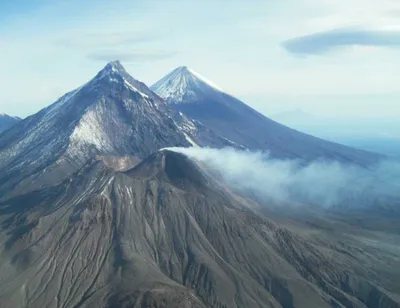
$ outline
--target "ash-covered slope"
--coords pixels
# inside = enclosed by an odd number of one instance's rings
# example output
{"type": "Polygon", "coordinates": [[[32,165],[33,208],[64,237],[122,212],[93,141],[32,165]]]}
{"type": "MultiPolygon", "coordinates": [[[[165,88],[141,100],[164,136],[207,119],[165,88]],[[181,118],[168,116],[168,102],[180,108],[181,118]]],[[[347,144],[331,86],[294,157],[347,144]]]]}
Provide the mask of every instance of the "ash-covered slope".
{"type": "Polygon", "coordinates": [[[316,138],[289,128],[278,123],[262,115],[239,100],[223,91],[198,74],[186,67],[179,67],[154,84],[151,89],[166,100],[173,108],[198,121],[215,132],[236,143],[250,149],[269,151],[272,156],[279,158],[302,159],[308,161],[318,159],[330,159],[356,163],[364,165],[375,162],[379,159],[379,155],[351,148],[316,138]]]}
{"type": "Polygon", "coordinates": [[[14,126],[0,136],[0,170],[4,170],[0,176],[0,189],[6,190],[17,185],[21,187],[36,182],[38,186],[51,184],[80,167],[88,159],[98,155],[132,155],[143,158],[161,148],[174,145],[187,146],[196,145],[218,147],[229,145],[228,141],[216,135],[208,129],[168,107],[165,102],[142,83],[136,80],[128,74],[119,62],[115,61],[110,63],[85,85],[65,95],[53,104],[14,126]]]}
{"type": "Polygon", "coordinates": [[[21,121],[21,118],[17,117],[10,116],[6,114],[1,114],[0,112],[0,133],[11,127],[20,121],[21,121]]]}
{"type": "Polygon", "coordinates": [[[0,265],[0,297],[4,307],[202,307],[398,307],[392,295],[380,286],[376,286],[373,273],[364,269],[353,257],[334,245],[320,246],[310,238],[299,236],[254,212],[254,204],[239,197],[221,185],[198,165],[181,154],[163,150],[152,155],[131,170],[117,173],[100,162],[92,160],[63,183],[0,203],[1,242],[0,265]]]}

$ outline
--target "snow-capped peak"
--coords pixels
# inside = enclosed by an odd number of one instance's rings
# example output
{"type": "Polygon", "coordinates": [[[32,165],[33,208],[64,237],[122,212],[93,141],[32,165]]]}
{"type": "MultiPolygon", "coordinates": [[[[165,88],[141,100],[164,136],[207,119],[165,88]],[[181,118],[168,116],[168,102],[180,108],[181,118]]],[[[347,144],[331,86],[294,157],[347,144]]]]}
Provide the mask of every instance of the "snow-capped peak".
{"type": "Polygon", "coordinates": [[[223,92],[223,90],[214,83],[207,79],[203,76],[196,72],[192,69],[185,67],[188,71],[190,73],[196,77],[198,79],[202,81],[208,85],[219,91],[223,92]]]}
{"type": "Polygon", "coordinates": [[[119,60],[114,60],[116,61],[112,61],[107,64],[104,69],[106,70],[110,70],[116,72],[114,71],[126,72],[125,68],[122,65],[119,60]]]}
{"type": "Polygon", "coordinates": [[[150,88],[160,96],[170,102],[180,102],[184,101],[184,98],[191,97],[198,95],[199,93],[203,93],[207,91],[211,91],[224,92],[220,88],[210,81],[198,73],[191,69],[186,66],[180,66],[164,77],[153,85],[150,88]]]}
{"type": "Polygon", "coordinates": [[[129,74],[118,60],[109,62],[91,81],[84,85],[92,85],[97,83],[98,81],[106,79],[112,83],[120,83],[131,90],[136,92],[145,98],[149,98],[149,92],[151,93],[147,87],[139,81],[135,79],[131,76],[129,74]]]}
{"type": "Polygon", "coordinates": [[[125,69],[122,65],[117,59],[116,61],[112,61],[107,64],[98,74],[96,77],[97,78],[102,78],[105,76],[109,76],[113,74],[117,74],[122,75],[127,73],[125,69]]]}

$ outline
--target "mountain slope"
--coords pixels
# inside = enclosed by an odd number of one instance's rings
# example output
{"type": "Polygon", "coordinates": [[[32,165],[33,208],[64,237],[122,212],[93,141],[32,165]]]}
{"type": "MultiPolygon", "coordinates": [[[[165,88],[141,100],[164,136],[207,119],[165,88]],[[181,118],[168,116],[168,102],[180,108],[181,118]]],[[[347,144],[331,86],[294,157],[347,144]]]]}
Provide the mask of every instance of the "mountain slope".
{"type": "Polygon", "coordinates": [[[375,162],[379,159],[379,155],[351,148],[319,139],[284,126],[262,115],[239,100],[224,92],[196,73],[186,67],[179,67],[153,85],[151,89],[166,100],[173,108],[200,122],[217,133],[234,142],[252,150],[260,150],[269,151],[272,156],[279,158],[303,159],[308,161],[323,158],[357,163],[363,165],[375,162]]]}
{"type": "Polygon", "coordinates": [[[20,121],[22,120],[18,117],[13,117],[6,114],[0,114],[0,133],[5,130],[11,127],[20,121]]]}
{"type": "Polygon", "coordinates": [[[0,256],[0,296],[7,307],[183,307],[398,307],[395,296],[377,284],[378,276],[355,260],[352,251],[348,255],[341,247],[331,243],[323,246],[310,237],[301,236],[272,222],[256,212],[256,205],[239,197],[221,185],[197,164],[182,155],[164,150],[153,154],[131,170],[119,173],[107,167],[101,162],[92,160],[63,183],[0,203],[0,220],[3,230],[0,234],[1,251],[0,256]]]}
{"type": "Polygon", "coordinates": [[[0,170],[5,170],[0,177],[0,190],[5,190],[16,185],[21,188],[26,184],[37,183],[36,187],[51,184],[80,167],[88,159],[97,155],[132,155],[143,158],[161,148],[175,145],[180,146],[204,145],[218,147],[231,144],[197,122],[189,120],[183,115],[169,108],[166,103],[143,84],[129,75],[118,61],[110,63],[91,80],[81,87],[66,94],[53,104],[14,126],[0,136],[0,170]]]}

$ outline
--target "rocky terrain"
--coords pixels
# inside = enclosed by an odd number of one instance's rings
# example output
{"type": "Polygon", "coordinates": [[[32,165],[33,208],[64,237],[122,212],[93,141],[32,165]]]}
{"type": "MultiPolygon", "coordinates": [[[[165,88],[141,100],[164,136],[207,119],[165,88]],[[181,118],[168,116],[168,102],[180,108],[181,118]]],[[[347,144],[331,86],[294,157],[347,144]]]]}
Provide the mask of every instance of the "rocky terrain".
{"type": "Polygon", "coordinates": [[[221,185],[198,165],[181,154],[162,150],[150,156],[132,169],[125,171],[115,171],[100,161],[92,160],[68,179],[58,185],[13,198],[0,204],[1,223],[3,230],[1,240],[2,246],[0,275],[1,279],[0,294],[4,307],[238,307],[399,307],[398,297],[395,293],[399,285],[398,274],[378,271],[385,261],[395,268],[399,261],[389,249],[381,251],[380,255],[374,255],[373,245],[343,238],[329,239],[325,233],[291,223],[277,223],[259,212],[258,205],[237,195],[221,185]]]}

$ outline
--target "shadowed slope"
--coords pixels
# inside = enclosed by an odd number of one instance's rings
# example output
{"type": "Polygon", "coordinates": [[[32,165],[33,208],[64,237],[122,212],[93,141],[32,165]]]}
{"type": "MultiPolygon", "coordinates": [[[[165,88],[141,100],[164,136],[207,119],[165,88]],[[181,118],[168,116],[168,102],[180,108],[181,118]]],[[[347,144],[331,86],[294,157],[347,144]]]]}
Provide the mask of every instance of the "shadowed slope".
{"type": "Polygon", "coordinates": [[[22,120],[21,118],[17,117],[10,116],[6,114],[1,114],[0,112],[0,133],[8,129],[14,125],[22,120]]]}

